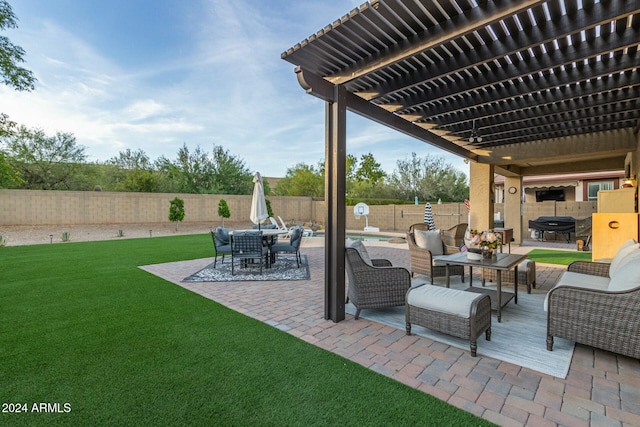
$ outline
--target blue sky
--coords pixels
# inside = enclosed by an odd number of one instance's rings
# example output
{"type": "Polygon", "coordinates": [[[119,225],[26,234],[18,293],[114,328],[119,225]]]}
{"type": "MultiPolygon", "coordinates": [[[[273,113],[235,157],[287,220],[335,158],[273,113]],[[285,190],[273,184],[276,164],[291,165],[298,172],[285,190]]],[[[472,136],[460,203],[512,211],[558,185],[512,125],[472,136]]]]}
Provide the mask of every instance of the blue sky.
{"type": "MultiPolygon", "coordinates": [[[[263,176],[284,176],[287,169],[300,162],[315,165],[324,158],[324,106],[321,101],[305,93],[297,83],[292,65],[280,58],[281,53],[360,5],[362,0],[115,0],[107,1],[67,0],[9,0],[18,20],[19,28],[1,32],[26,51],[26,67],[33,71],[38,80],[34,92],[17,92],[0,85],[0,110],[18,123],[43,129],[51,134],[60,131],[73,133],[92,161],[104,161],[127,149],[142,149],[153,161],[162,155],[173,160],[184,143],[191,151],[198,146],[207,151],[220,144],[233,155],[243,159],[250,171],[260,171],[263,176]]],[[[349,113],[347,127],[347,152],[358,156],[371,152],[389,174],[395,169],[397,160],[408,159],[413,151],[420,156],[444,156],[446,161],[464,172],[469,172],[462,159],[349,113]]]]}

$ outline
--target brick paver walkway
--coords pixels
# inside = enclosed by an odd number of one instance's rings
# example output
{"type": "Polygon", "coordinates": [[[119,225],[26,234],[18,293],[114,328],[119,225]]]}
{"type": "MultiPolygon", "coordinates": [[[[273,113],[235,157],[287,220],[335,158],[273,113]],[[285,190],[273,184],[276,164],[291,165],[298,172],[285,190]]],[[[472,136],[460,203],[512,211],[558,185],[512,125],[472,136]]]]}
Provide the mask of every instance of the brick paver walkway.
{"type": "MultiPolygon", "coordinates": [[[[255,318],[304,340],[441,399],[502,426],[640,426],[640,361],[577,344],[567,379],[560,379],[505,362],[481,356],[474,358],[466,351],[418,336],[406,336],[403,331],[362,318],[356,321],[349,314],[344,322],[335,323],[324,319],[324,250],[321,239],[311,239],[304,241],[302,252],[308,256],[312,279],[305,282],[247,282],[181,283],[181,280],[212,262],[212,258],[143,267],[148,271],[244,314],[255,318]]],[[[367,242],[372,258],[388,258],[396,265],[408,267],[407,246],[367,242]]],[[[557,266],[537,264],[538,293],[553,286],[564,268],[557,266]]],[[[531,248],[519,247],[512,251],[524,251],[531,248]]]]}

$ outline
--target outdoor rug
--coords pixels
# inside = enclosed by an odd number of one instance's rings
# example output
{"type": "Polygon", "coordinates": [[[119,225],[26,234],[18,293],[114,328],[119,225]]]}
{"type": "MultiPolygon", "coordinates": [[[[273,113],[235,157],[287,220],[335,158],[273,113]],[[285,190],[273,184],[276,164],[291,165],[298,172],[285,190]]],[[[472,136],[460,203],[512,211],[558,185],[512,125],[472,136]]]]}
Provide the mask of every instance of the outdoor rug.
{"type": "MultiPolygon", "coordinates": [[[[491,341],[486,341],[484,333],[478,339],[477,354],[507,362],[560,378],[566,378],[573,354],[574,342],[555,337],[553,352],[546,351],[546,313],[543,309],[544,293],[534,294],[527,294],[526,290],[518,293],[518,305],[512,300],[502,310],[502,322],[498,323],[496,313],[492,314],[492,328],[491,341]]],[[[405,308],[401,307],[362,310],[360,317],[391,326],[406,331],[405,308]]],[[[412,334],[421,336],[469,351],[470,347],[469,341],[433,331],[417,325],[412,325],[412,334]]],[[[355,314],[355,307],[349,303],[346,307],[346,313],[355,314]]]]}
{"type": "Polygon", "coordinates": [[[213,263],[194,274],[184,279],[183,282],[210,282],[233,281],[287,281],[306,280],[310,279],[309,267],[306,255],[301,255],[302,261],[300,268],[296,267],[296,260],[292,257],[279,257],[277,261],[269,268],[263,267],[261,275],[258,267],[240,268],[236,263],[234,276],[231,272],[231,257],[226,258],[223,264],[219,258],[215,269],[213,263]]]}

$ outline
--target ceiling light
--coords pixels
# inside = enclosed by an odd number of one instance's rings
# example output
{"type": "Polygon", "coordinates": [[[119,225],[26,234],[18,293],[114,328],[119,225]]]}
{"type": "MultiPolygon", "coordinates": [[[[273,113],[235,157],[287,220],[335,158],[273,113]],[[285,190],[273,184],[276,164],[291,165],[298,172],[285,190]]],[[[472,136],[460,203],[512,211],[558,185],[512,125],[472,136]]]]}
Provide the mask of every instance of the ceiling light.
{"type": "Polygon", "coordinates": [[[470,136],[468,140],[471,143],[481,143],[483,140],[478,131],[475,124],[475,118],[473,121],[473,125],[470,136]]]}

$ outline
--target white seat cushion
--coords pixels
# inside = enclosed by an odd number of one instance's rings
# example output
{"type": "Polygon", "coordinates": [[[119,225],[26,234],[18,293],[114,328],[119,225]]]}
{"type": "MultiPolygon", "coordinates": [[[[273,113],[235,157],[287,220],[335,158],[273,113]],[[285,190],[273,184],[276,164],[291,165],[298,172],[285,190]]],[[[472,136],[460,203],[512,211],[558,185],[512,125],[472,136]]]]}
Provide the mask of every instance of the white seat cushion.
{"type": "Polygon", "coordinates": [[[406,302],[410,305],[432,311],[451,314],[464,318],[470,318],[470,308],[473,301],[480,296],[480,294],[431,285],[424,285],[417,288],[410,289],[406,302]]]}
{"type": "Polygon", "coordinates": [[[443,255],[443,244],[440,230],[415,230],[414,234],[414,238],[417,246],[421,248],[426,249],[430,251],[432,255],[443,255]]]}
{"type": "MultiPolygon", "coordinates": [[[[585,274],[565,271],[562,275],[558,283],[554,287],[554,289],[563,286],[571,286],[599,290],[607,290],[610,282],[609,278],[605,277],[585,274]]],[[[547,293],[544,303],[544,311],[547,311],[549,293],[547,293]]]]}
{"type": "Polygon", "coordinates": [[[612,278],[616,271],[621,265],[621,264],[626,257],[636,251],[640,248],[640,244],[635,242],[636,241],[632,239],[630,239],[623,243],[623,244],[617,252],[613,259],[611,261],[609,272],[609,277],[612,278]]]}
{"type": "Polygon", "coordinates": [[[609,291],[622,291],[632,289],[640,286],[640,250],[625,257],[616,270],[614,275],[611,278],[608,288],[609,291]]]}

